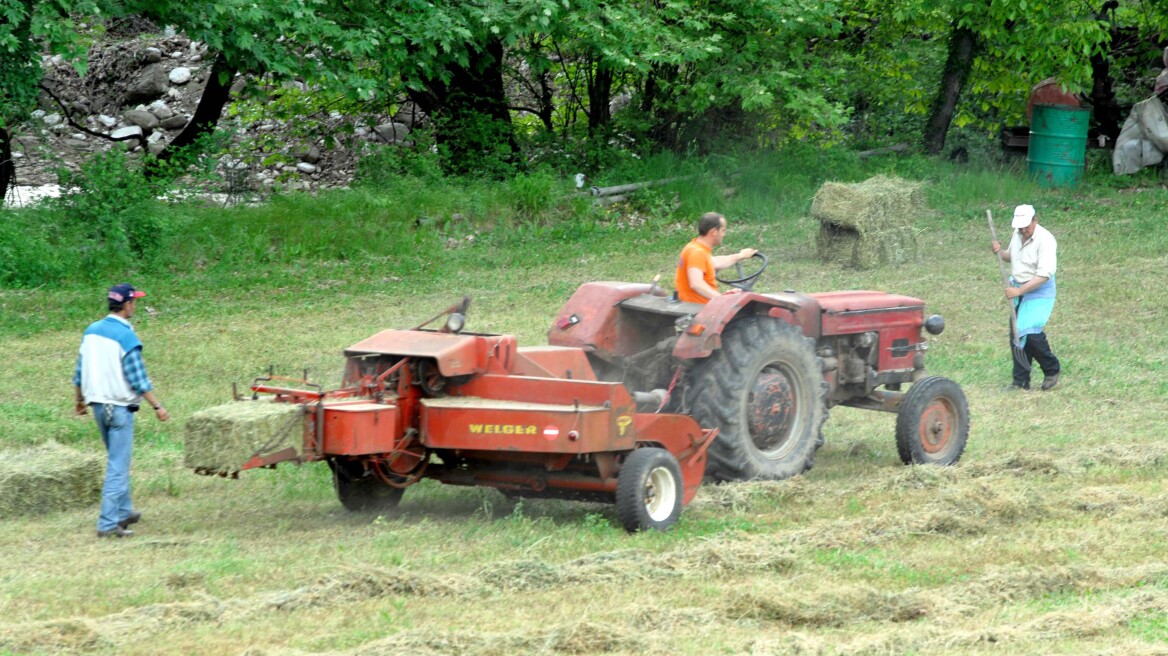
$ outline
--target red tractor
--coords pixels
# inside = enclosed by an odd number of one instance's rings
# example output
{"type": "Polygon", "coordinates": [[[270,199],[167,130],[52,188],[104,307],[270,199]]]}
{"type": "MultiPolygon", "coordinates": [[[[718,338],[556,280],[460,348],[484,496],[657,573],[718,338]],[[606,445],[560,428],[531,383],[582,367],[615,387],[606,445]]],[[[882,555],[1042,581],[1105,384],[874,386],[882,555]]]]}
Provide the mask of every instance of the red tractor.
{"type": "Polygon", "coordinates": [[[563,307],[549,332],[548,347],[518,348],[515,336],[463,333],[468,298],[430,320],[447,317],[443,329],[385,330],[344,350],[346,366],[341,388],[327,391],[302,380],[256,379],[251,390],[301,407],[303,414],[300,446],[256,452],[241,468],[269,467],[281,462],[328,461],[341,503],[351,511],[395,507],[406,488],[426,477],[450,484],[496,487],[508,495],[615,501],[621,524],[630,531],[669,528],[704,480],[783,479],[810,469],[829,407],[840,404],[897,413],[896,440],[903,463],[954,464],[962,454],[968,434],[968,407],[961,389],[949,379],[925,375],[923,331],[938,335],[944,327],[940,316],[924,317],[922,300],[870,291],[760,294],[749,291],[767,264],[762,256],[756,272],[723,282],[742,289],[702,305],[674,301],[655,285],[599,281],[581,286],[563,307]]]}
{"type": "Polygon", "coordinates": [[[742,291],[717,297],[704,305],[675,301],[654,284],[595,282],[582,285],[562,308],[548,336],[549,344],[583,349],[601,380],[620,381],[640,399],[652,399],[644,411],[661,410],[694,418],[701,427],[720,431],[709,449],[706,477],[717,481],[788,478],[810,469],[816,450],[823,444],[822,427],[831,406],[842,405],[897,413],[896,442],[903,463],[953,464],[962,456],[969,430],[968,404],[959,386],[949,379],[925,374],[925,333],[940,334],[945,326],[940,315],[925,317],[923,300],[871,291],[758,294],[750,290],[766,267],[766,257],[757,253],[754,273],[720,281],[742,291]]]}
{"type": "Polygon", "coordinates": [[[718,431],[704,430],[689,416],[637,410],[645,401],[618,382],[597,381],[584,349],[557,347],[519,348],[514,336],[462,332],[469,298],[433,318],[447,317],[443,329],[384,330],[344,350],[346,366],[341,388],[328,391],[307,381],[270,376],[256,379],[251,388],[253,400],[261,394],[301,407],[303,417],[294,447],[273,439],[239,468],[273,467],[280,462],[328,461],[341,504],[351,510],[376,510],[396,507],[406,488],[427,477],[449,484],[495,487],[512,496],[551,497],[615,502],[620,523],[629,531],[670,528],[703,481],[707,448],[718,431]]]}

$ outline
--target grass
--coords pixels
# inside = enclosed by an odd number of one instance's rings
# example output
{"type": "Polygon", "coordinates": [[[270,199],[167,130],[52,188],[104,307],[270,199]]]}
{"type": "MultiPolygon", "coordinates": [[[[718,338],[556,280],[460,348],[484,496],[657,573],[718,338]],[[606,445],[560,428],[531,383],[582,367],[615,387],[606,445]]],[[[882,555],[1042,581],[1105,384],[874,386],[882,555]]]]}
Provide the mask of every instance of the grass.
{"type": "MultiPolygon", "coordinates": [[[[1098,177],[1081,190],[1040,190],[1004,171],[972,171],[911,159],[865,164],[827,156],[779,163],[735,160],[737,195],[723,200],[720,182],[663,189],[638,206],[608,213],[544,200],[528,185],[512,193],[503,188],[436,189],[411,183],[391,194],[362,190],[227,211],[178,206],[176,225],[188,231],[161,268],[125,272],[149,294],[136,322],[152,377],[175,420],[165,424],[140,414],[134,472],[135,500],[146,516],[131,541],[94,540],[95,507],[40,517],[8,517],[0,541],[0,653],[388,654],[619,653],[722,654],[1157,653],[1164,641],[1168,593],[1165,417],[1167,292],[1154,283],[1165,267],[1168,242],[1160,226],[1166,193],[1149,178],[1126,181],[1098,177]],[[760,289],[879,289],[921,297],[947,320],[946,332],[930,341],[929,369],[960,382],[971,403],[972,429],[966,457],[952,469],[904,468],[895,454],[894,415],[833,408],[814,470],[791,481],[705,487],[670,534],[625,535],[610,505],[508,500],[494,491],[419,484],[391,517],[350,514],[339,508],[323,464],[246,472],[237,480],[201,477],[181,468],[182,425],[192,412],[227,400],[231,381],[245,383],[268,368],[338,382],[343,348],[383,328],[409,326],[466,293],[472,295],[470,329],[516,333],[522,344],[541,344],[554,312],[581,281],[666,277],[696,215],[713,206],[732,219],[726,250],[755,244],[772,258],[760,289]],[[1052,393],[1009,394],[1003,304],[984,220],[989,207],[1003,228],[1011,205],[1031,201],[1060,242],[1060,298],[1047,333],[1066,373],[1052,393]],[[855,179],[890,170],[929,181],[930,211],[917,221],[922,258],[910,267],[859,272],[827,268],[814,258],[814,223],[805,215],[816,186],[823,178],[855,179]]],[[[72,279],[37,289],[0,289],[0,330],[8,358],[0,376],[0,436],[6,446],[55,440],[92,453],[102,452],[90,419],[72,418],[69,381],[81,329],[99,315],[103,281],[72,279]]]]}

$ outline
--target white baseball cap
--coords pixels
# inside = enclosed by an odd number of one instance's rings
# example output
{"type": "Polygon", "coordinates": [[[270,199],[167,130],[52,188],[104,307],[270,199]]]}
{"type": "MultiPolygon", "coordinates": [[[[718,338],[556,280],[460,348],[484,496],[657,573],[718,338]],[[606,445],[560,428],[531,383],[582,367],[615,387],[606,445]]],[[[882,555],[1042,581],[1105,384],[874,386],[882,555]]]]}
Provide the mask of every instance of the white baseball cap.
{"type": "Polygon", "coordinates": [[[1036,213],[1034,207],[1028,204],[1016,206],[1011,224],[1013,229],[1021,229],[1030,225],[1036,213]]]}

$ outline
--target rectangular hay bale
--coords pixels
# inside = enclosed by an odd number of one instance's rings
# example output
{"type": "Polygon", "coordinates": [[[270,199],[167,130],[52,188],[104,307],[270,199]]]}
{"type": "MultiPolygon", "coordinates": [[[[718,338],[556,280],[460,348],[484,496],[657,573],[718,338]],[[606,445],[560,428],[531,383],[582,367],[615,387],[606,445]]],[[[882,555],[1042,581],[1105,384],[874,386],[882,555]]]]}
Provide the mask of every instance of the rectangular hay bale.
{"type": "Polygon", "coordinates": [[[48,443],[32,448],[4,451],[0,461],[0,517],[7,518],[18,516],[42,514],[92,505],[99,503],[104,476],[104,459],[100,454],[82,452],[54,443],[48,443]]]}
{"type": "Polygon", "coordinates": [[[202,410],[191,415],[185,426],[184,449],[184,466],[194,469],[228,473],[237,471],[255,455],[264,455],[290,447],[301,453],[303,448],[303,408],[295,404],[264,400],[235,402],[202,410]]]}
{"type": "Polygon", "coordinates": [[[821,186],[813,201],[811,213],[821,224],[817,239],[817,255],[823,261],[854,269],[868,269],[884,264],[899,264],[915,260],[919,251],[912,223],[921,217],[926,208],[922,184],[885,176],[876,176],[863,182],[854,184],[827,182],[821,186]]]}
{"type": "Polygon", "coordinates": [[[825,182],[816,193],[811,208],[812,216],[822,222],[857,230],[862,233],[872,230],[909,225],[921,216],[927,205],[921,183],[880,175],[858,183],[825,182]]]}

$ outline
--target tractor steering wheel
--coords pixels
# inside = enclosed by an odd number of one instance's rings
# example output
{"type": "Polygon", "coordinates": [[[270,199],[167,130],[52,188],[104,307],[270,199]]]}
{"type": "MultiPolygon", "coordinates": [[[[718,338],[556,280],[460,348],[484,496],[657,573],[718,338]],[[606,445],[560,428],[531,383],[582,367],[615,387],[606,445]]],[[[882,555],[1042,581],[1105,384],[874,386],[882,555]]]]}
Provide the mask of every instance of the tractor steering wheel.
{"type": "Polygon", "coordinates": [[[734,265],[738,278],[733,279],[729,279],[716,276],[717,281],[727,285],[735,287],[744,291],[751,291],[755,283],[765,270],[768,264],[768,260],[766,256],[760,252],[756,252],[749,260],[760,260],[761,264],[757,270],[748,274],[744,274],[742,263],[738,262],[734,265]]]}

